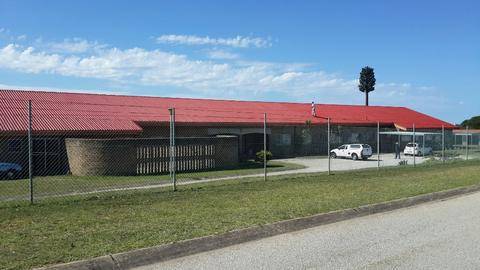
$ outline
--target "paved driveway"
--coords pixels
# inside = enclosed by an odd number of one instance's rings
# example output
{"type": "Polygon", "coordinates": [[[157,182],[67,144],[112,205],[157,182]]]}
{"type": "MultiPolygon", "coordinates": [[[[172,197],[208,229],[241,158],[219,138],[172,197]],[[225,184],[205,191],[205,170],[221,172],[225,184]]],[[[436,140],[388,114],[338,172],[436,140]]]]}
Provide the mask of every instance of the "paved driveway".
{"type": "MultiPolygon", "coordinates": [[[[328,171],[328,158],[324,157],[297,157],[299,158],[281,159],[280,161],[297,163],[306,166],[306,168],[298,170],[294,170],[298,173],[299,171],[308,173],[315,172],[321,172],[328,171]]],[[[372,168],[377,167],[377,160],[376,155],[367,160],[360,160],[354,161],[350,159],[331,159],[331,170],[335,171],[348,170],[360,169],[367,168],[372,168]]],[[[380,166],[384,167],[387,166],[397,166],[400,160],[394,158],[394,154],[382,154],[380,157],[380,166]]],[[[402,156],[401,160],[406,160],[409,165],[413,165],[414,161],[412,156],[402,156]]],[[[425,161],[429,157],[416,157],[416,163],[419,164],[425,161]]],[[[283,173],[289,173],[292,171],[286,171],[283,173]]]]}
{"type": "Polygon", "coordinates": [[[386,213],[368,216],[296,232],[276,236],[208,252],[198,254],[153,265],[142,267],[136,270],[173,269],[480,269],[480,193],[474,194],[438,202],[430,203],[386,213]]]}

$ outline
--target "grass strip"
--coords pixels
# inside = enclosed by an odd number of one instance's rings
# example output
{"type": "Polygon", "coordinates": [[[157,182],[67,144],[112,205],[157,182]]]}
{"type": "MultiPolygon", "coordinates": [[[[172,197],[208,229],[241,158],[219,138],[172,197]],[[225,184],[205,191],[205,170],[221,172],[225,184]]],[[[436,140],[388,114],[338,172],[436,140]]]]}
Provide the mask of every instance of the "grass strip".
{"type": "Polygon", "coordinates": [[[0,203],[0,268],[5,269],[25,269],[50,264],[66,262],[183,240],[288,219],[407,197],[480,183],[480,160],[439,164],[423,165],[414,168],[409,165],[379,170],[373,169],[336,173],[330,177],[323,173],[304,175],[294,175],[271,177],[267,183],[258,178],[206,183],[180,187],[179,191],[173,192],[168,189],[158,189],[51,199],[42,201],[32,206],[23,203],[0,203]]]}

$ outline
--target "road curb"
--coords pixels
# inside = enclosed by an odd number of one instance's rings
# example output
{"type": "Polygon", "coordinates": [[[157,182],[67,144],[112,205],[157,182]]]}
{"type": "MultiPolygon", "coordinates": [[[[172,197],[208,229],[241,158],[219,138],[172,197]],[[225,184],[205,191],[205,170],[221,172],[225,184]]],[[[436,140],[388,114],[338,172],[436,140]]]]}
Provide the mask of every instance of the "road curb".
{"type": "Polygon", "coordinates": [[[113,270],[128,269],[160,262],[207,251],[242,243],[276,235],[309,228],[373,214],[385,212],[408,207],[428,202],[440,200],[456,196],[480,191],[480,185],[466,187],[437,192],[406,198],[380,203],[363,206],[305,217],[281,221],[270,224],[232,231],[226,233],[187,240],[175,243],[146,248],[74,262],[49,266],[36,269],[47,270],[113,270]]]}

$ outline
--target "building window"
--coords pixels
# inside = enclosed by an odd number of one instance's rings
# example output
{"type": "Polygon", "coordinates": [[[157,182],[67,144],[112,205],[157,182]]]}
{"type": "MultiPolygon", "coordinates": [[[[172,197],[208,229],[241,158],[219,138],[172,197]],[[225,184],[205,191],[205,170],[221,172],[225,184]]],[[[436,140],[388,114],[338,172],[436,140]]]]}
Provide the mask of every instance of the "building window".
{"type": "Polygon", "coordinates": [[[354,143],[359,142],[359,134],[357,133],[352,132],[350,135],[350,143],[354,143]]]}
{"type": "Polygon", "coordinates": [[[47,139],[41,138],[43,139],[34,139],[33,142],[33,153],[38,154],[58,154],[59,150],[59,141],[58,139],[46,138],[47,139]]]}
{"type": "Polygon", "coordinates": [[[287,146],[291,145],[291,135],[289,134],[281,134],[281,145],[283,145],[287,146]]]}
{"type": "Polygon", "coordinates": [[[57,154],[59,151],[59,143],[58,139],[46,139],[45,142],[45,148],[47,153],[52,154],[57,154]]]}
{"type": "Polygon", "coordinates": [[[283,133],[279,134],[272,134],[273,138],[273,144],[280,146],[290,146],[292,142],[291,135],[291,134],[286,133],[283,133]]]}
{"type": "Polygon", "coordinates": [[[45,175],[50,172],[51,173],[58,173],[60,145],[59,139],[55,138],[34,138],[32,147],[33,155],[33,162],[34,172],[40,175],[45,175]]]}
{"type": "Polygon", "coordinates": [[[309,129],[303,129],[301,132],[302,144],[305,145],[310,145],[312,143],[312,139],[311,130],[309,129]]]}
{"type": "Polygon", "coordinates": [[[33,148],[32,146],[33,153],[44,153],[45,149],[45,144],[44,139],[33,139],[33,148]]]}
{"type": "Polygon", "coordinates": [[[8,140],[8,151],[11,152],[21,152],[22,148],[22,141],[19,139],[12,139],[8,140]]]}

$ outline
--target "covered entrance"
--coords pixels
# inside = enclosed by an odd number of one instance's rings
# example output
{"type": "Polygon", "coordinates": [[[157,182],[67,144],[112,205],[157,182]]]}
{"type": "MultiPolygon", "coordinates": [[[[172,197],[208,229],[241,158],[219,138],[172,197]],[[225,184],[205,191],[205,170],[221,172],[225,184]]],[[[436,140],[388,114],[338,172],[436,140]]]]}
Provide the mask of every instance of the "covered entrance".
{"type": "MultiPolygon", "coordinates": [[[[381,147],[385,147],[385,141],[388,143],[387,148],[393,150],[394,148],[394,144],[398,142],[402,153],[407,146],[415,147],[414,153],[419,153],[417,154],[424,157],[426,153],[429,155],[436,151],[441,151],[444,147],[444,137],[442,133],[428,132],[421,132],[399,131],[387,131],[383,132],[379,132],[379,136],[384,135],[390,136],[389,140],[382,139],[379,137],[381,147]]],[[[413,153],[413,156],[418,155],[413,153]]]]}

